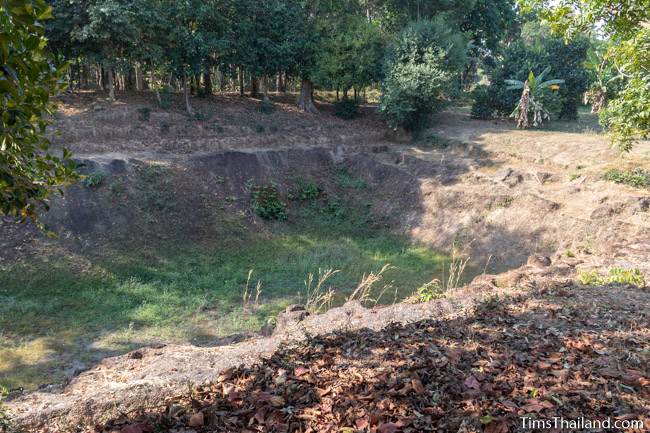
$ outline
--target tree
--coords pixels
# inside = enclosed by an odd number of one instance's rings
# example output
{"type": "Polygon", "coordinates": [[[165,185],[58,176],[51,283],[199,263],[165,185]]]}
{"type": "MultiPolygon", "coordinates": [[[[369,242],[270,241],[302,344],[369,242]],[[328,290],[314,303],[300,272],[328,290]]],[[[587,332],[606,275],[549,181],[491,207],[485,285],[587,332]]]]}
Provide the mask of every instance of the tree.
{"type": "Polygon", "coordinates": [[[343,89],[345,97],[350,88],[360,89],[380,81],[382,77],[382,64],[384,52],[384,42],[382,33],[377,24],[368,21],[365,17],[357,16],[349,16],[342,19],[333,20],[322,23],[320,48],[316,57],[315,80],[319,85],[330,88],[343,89]]]}
{"type": "Polygon", "coordinates": [[[564,0],[548,5],[544,0],[529,0],[533,6],[540,9],[543,17],[549,20],[554,31],[569,39],[581,32],[594,32],[598,30],[613,42],[608,56],[625,85],[611,100],[608,106],[601,114],[602,123],[609,129],[613,145],[624,151],[629,151],[636,140],[650,137],[650,57],[649,53],[650,43],[650,2],[646,0],[564,0]]]}
{"type": "Polygon", "coordinates": [[[522,90],[520,99],[511,116],[516,118],[518,128],[527,128],[531,126],[538,127],[546,120],[550,120],[550,115],[543,102],[543,93],[546,89],[559,90],[560,84],[564,84],[565,80],[561,79],[543,80],[552,68],[548,67],[536,77],[533,71],[529,72],[528,78],[524,81],[509,79],[504,82],[508,85],[507,90],[522,90]],[[532,122],[529,118],[532,117],[532,122]]]}
{"type": "Polygon", "coordinates": [[[466,62],[466,42],[462,35],[451,31],[442,19],[422,20],[410,24],[400,33],[390,47],[386,65],[386,78],[383,84],[383,93],[381,97],[379,110],[387,119],[390,126],[394,128],[401,127],[415,132],[423,127],[429,114],[439,109],[443,103],[443,99],[452,95],[459,87],[459,76],[466,62]]]}
{"type": "MultiPolygon", "coordinates": [[[[585,66],[587,54],[590,44],[586,38],[578,37],[567,43],[563,39],[553,36],[549,28],[536,22],[529,22],[523,26],[520,39],[506,47],[500,62],[488,71],[491,81],[485,96],[474,102],[473,111],[475,117],[489,117],[494,114],[506,116],[512,112],[519,101],[519,96],[507,89],[506,80],[517,79],[528,76],[530,71],[541,71],[550,66],[552,75],[562,77],[565,81],[565,85],[561,86],[556,95],[544,91],[545,107],[551,116],[569,119],[575,119],[584,94],[589,85],[590,79],[589,72],[585,66]]],[[[484,92],[477,92],[476,96],[481,96],[484,92]]]]}
{"type": "Polygon", "coordinates": [[[51,8],[42,0],[2,0],[0,4],[0,96],[2,103],[0,107],[0,214],[19,217],[22,221],[28,218],[36,219],[39,206],[47,209],[47,200],[54,186],[62,184],[75,178],[75,167],[68,152],[64,150],[61,158],[49,152],[49,143],[44,137],[48,117],[56,108],[49,97],[61,91],[65,66],[56,68],[47,49],[42,21],[51,17],[51,8]]]}
{"type": "Polygon", "coordinates": [[[73,37],[87,46],[87,55],[102,64],[106,69],[107,84],[110,100],[115,100],[114,68],[128,64],[130,51],[138,42],[139,32],[135,21],[134,2],[127,0],[93,0],[87,8],[88,21],[83,25],[73,37]]]}

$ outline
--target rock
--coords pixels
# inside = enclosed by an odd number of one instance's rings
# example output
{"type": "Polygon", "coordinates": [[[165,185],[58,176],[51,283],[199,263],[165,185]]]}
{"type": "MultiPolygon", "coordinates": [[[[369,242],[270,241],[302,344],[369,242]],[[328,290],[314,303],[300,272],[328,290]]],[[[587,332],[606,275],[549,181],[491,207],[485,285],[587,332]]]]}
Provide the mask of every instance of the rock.
{"type": "Polygon", "coordinates": [[[188,426],[193,427],[200,427],[204,426],[205,421],[203,412],[197,412],[191,416],[188,422],[188,426]]]}
{"type": "Polygon", "coordinates": [[[282,312],[278,315],[276,328],[273,333],[275,334],[281,332],[286,329],[292,325],[300,322],[306,318],[310,313],[306,310],[304,306],[295,304],[289,306],[282,312]]]}
{"type": "Polygon", "coordinates": [[[551,259],[547,256],[546,256],[539,254],[534,254],[530,256],[529,256],[527,261],[527,265],[530,266],[542,268],[540,267],[547,267],[551,265],[551,259]]]}
{"type": "Polygon", "coordinates": [[[650,197],[630,197],[629,201],[631,205],[636,212],[647,212],[650,208],[650,197]]]}
{"type": "Polygon", "coordinates": [[[520,183],[524,180],[524,176],[520,173],[508,167],[497,172],[494,178],[496,181],[504,183],[510,187],[513,187],[520,183]]]}

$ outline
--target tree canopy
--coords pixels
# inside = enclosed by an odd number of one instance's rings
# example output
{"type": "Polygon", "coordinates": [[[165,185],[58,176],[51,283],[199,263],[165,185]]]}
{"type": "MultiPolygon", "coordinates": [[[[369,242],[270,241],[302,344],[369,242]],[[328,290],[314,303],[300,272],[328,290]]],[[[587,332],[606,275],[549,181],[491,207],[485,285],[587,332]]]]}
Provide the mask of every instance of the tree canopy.
{"type": "Polygon", "coordinates": [[[50,116],[55,108],[49,97],[63,88],[62,77],[66,65],[56,68],[47,50],[42,21],[51,17],[51,8],[42,0],[5,0],[0,3],[0,97],[2,102],[0,106],[0,213],[25,219],[35,217],[40,205],[47,207],[47,199],[51,192],[51,186],[60,184],[74,177],[74,165],[69,159],[69,155],[65,150],[61,157],[49,153],[49,143],[43,136],[50,116]]]}

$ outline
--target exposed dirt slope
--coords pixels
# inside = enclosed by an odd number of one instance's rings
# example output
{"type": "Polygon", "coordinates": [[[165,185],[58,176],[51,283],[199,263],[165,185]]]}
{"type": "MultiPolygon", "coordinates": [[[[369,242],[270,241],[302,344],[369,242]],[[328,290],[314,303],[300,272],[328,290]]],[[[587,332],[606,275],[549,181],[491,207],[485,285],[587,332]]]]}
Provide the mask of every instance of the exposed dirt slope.
{"type": "MultiPolygon", "coordinates": [[[[618,156],[600,134],[559,131],[517,131],[503,123],[473,121],[456,113],[440,116],[431,135],[414,145],[397,141],[372,117],[348,123],[326,116],[316,119],[285,107],[269,117],[263,133],[243,129],[238,119],[249,116],[256,122],[268,118],[239,101],[212,115],[220,124],[207,127],[209,120],[189,121],[177,112],[153,112],[150,122],[137,121],[137,104],[93,108],[78,102],[80,112],[63,112],[60,144],[68,144],[87,162],[87,171],[101,169],[108,177],[98,188],[72,187],[65,200],[56,202],[48,221],[64,234],[56,242],[6,223],[0,227],[7,262],[51,249],[85,255],[101,247],[119,248],[121,242],[150,243],[165,240],[223,242],[233,237],[233,216],[238,228],[260,236],[270,235],[265,224],[250,211],[246,181],[277,182],[285,196],[297,174],[314,180],[326,189],[335,187],[332,176],[342,167],[364,180],[364,188],[348,191],[360,202],[368,202],[372,220],[420,242],[446,250],[457,244],[472,257],[474,266],[495,272],[523,265],[534,252],[552,256],[553,266],[540,271],[530,268],[483,280],[442,300],[415,306],[401,305],[370,311],[352,305],[281,327],[273,338],[258,338],[226,347],[172,346],[144,349],[133,355],[106,360],[65,386],[15,398],[11,403],[19,424],[53,430],[87,425],[147,406],[157,406],[186,390],[188,383],[199,384],[242,362],[249,365],[276,352],[283,341],[304,341],[305,336],[370,328],[377,332],[393,322],[403,323],[442,318],[448,321],[388,328],[382,335],[366,331],[318,338],[318,344],[282,352],[290,364],[283,368],[296,377],[297,356],[363,370],[360,381],[342,376],[349,386],[335,396],[301,393],[311,387],[327,389],[336,379],[323,373],[314,384],[295,379],[295,402],[301,421],[288,420],[286,411],[265,410],[261,421],[314,429],[356,427],[357,418],[379,431],[427,431],[420,422],[448,431],[459,431],[460,416],[494,416],[490,432],[503,432],[502,423],[522,411],[589,415],[602,406],[613,416],[637,416],[648,411],[648,292],[618,287],[587,289],[574,286],[576,267],[603,270],[615,266],[640,268],[650,280],[650,195],[648,191],[605,182],[601,175],[610,165],[650,167],[650,143],[639,144],[632,159],[618,156]],[[366,406],[379,414],[349,412],[342,396],[363,401],[375,386],[378,398],[366,406]],[[415,335],[387,355],[380,349],[365,351],[407,331],[415,335]],[[495,295],[519,295],[518,303],[497,308],[492,302],[473,313],[471,308],[495,295]],[[387,379],[372,363],[384,360],[406,375],[387,379]],[[439,374],[427,376],[421,370],[443,357],[455,361],[440,366],[439,374]],[[346,412],[311,412],[314,406],[335,403],[346,412]],[[423,341],[434,341],[437,350],[422,357],[423,341]],[[470,347],[470,337],[477,352],[464,351],[456,360],[455,347],[470,347]],[[274,122],[287,125],[285,132],[266,133],[274,122]],[[350,358],[359,351],[369,363],[365,367],[350,358]],[[349,355],[330,349],[335,343],[350,348],[349,355]],[[440,404],[426,406],[436,392],[442,392],[440,404]],[[554,380],[559,377],[574,384],[569,391],[554,380]],[[515,385],[504,388],[496,383],[505,376],[515,385]],[[165,116],[173,117],[168,130],[160,124],[165,116]],[[535,350],[531,342],[542,340],[549,343],[535,350]],[[423,416],[417,420],[405,413],[413,409],[423,416]],[[436,418],[440,409],[452,414],[449,418],[436,418]],[[405,386],[407,377],[413,389],[392,393],[405,386]]],[[[223,400],[223,384],[205,388],[209,401],[200,405],[207,423],[226,416],[219,428],[242,432],[260,407],[252,402],[279,370],[277,356],[262,367],[240,371],[242,392],[237,399],[223,400]],[[269,377],[259,377],[268,367],[269,377]],[[232,414],[236,405],[244,412],[232,414]]],[[[157,411],[145,422],[168,423],[157,411]]],[[[190,417],[183,415],[168,422],[186,424],[190,417]]]]}
{"type": "Polygon", "coordinates": [[[110,419],[104,431],[143,432],[192,426],[196,431],[251,432],[259,428],[265,431],[365,431],[382,432],[451,431],[522,431],[519,416],[610,417],[620,419],[642,419],[650,411],[650,337],[650,296],[647,291],[617,286],[594,288],[577,287],[570,282],[574,272],[571,264],[560,263],[548,268],[526,267],[500,277],[512,286],[498,289],[494,277],[484,276],[465,289],[456,291],[444,300],[415,305],[403,304],[368,311],[354,302],[320,316],[307,316],[299,309],[287,312],[272,337],[255,339],[221,348],[199,348],[172,346],[142,350],[104,362],[76,378],[62,393],[56,391],[35,393],[10,403],[17,423],[34,431],[79,431],[110,419]],[[193,402],[187,400],[191,385],[193,402]],[[204,420],[198,423],[196,413],[204,420]]]}

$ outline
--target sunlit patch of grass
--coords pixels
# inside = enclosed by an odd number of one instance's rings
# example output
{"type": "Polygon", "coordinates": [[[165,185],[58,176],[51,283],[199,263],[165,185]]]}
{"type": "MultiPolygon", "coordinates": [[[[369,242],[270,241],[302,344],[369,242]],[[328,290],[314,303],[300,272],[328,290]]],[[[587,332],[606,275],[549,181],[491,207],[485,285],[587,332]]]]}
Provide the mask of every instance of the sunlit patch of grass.
{"type": "MultiPolygon", "coordinates": [[[[355,233],[356,226],[347,227],[341,221],[319,228],[298,227],[281,231],[269,239],[248,240],[232,247],[203,248],[171,246],[149,251],[127,251],[96,259],[81,272],[71,259],[62,259],[57,263],[31,263],[0,272],[0,383],[12,388],[32,389],[43,383],[61,382],[72,363],[89,367],[99,359],[158,342],[198,342],[209,345],[211,339],[240,332],[256,331],[290,303],[306,301],[304,281],[308,273],[324,268],[340,269],[330,282],[342,299],[355,288],[364,273],[380,270],[387,262],[393,265],[383,277],[396,288],[398,299],[406,297],[416,288],[442,273],[443,254],[410,244],[401,238],[370,231],[355,233]],[[242,291],[251,268],[254,281],[260,280],[263,288],[259,307],[251,311],[242,309],[242,291]]],[[[380,302],[394,302],[393,291],[380,302]]]]}

